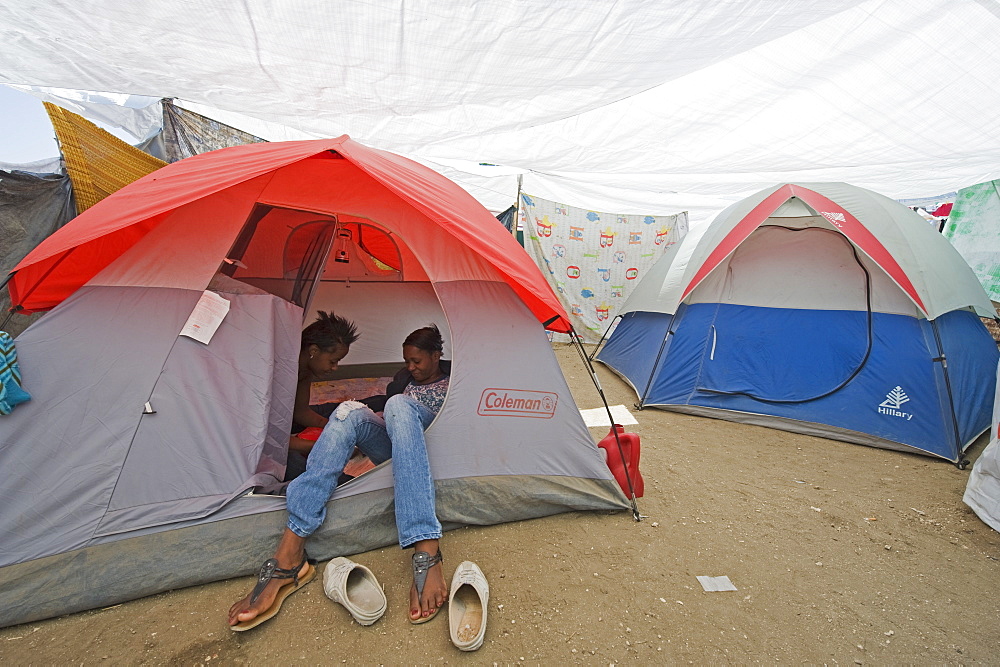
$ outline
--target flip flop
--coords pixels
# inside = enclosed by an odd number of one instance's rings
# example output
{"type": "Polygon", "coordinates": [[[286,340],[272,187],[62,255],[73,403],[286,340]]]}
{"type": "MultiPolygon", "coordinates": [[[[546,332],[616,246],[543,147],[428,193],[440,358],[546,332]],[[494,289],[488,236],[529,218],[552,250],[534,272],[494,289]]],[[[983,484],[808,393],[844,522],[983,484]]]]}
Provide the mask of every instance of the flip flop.
{"type": "Polygon", "coordinates": [[[381,618],[387,607],[386,597],[376,578],[369,568],[341,556],[329,562],[324,571],[324,591],[330,599],[344,606],[361,626],[370,626],[381,618]]]}
{"type": "Polygon", "coordinates": [[[451,641],[459,649],[465,651],[475,651],[482,646],[485,635],[489,596],[489,588],[485,576],[476,564],[465,560],[457,568],[452,579],[449,601],[449,628],[451,641]]]}
{"type": "MultiPolygon", "coordinates": [[[[426,552],[420,551],[415,552],[412,557],[412,564],[414,581],[414,585],[417,591],[418,603],[422,594],[428,572],[430,568],[439,563],[443,563],[443,558],[440,550],[433,556],[426,552]]],[[[433,619],[440,612],[441,606],[434,610],[426,617],[421,616],[415,619],[411,616],[409,617],[410,623],[415,625],[425,623],[433,619]]]]}
{"type": "Polygon", "coordinates": [[[263,611],[252,619],[230,626],[231,630],[238,632],[249,630],[274,617],[278,612],[284,600],[290,595],[308,583],[315,577],[316,569],[313,565],[313,561],[304,553],[302,562],[294,568],[285,569],[277,567],[278,563],[274,558],[268,559],[262,566],[258,574],[258,580],[250,596],[251,605],[257,600],[269,582],[273,579],[290,579],[294,580],[280,587],[274,601],[269,608],[263,611]],[[308,567],[303,574],[299,576],[299,571],[308,563],[308,567]]]}

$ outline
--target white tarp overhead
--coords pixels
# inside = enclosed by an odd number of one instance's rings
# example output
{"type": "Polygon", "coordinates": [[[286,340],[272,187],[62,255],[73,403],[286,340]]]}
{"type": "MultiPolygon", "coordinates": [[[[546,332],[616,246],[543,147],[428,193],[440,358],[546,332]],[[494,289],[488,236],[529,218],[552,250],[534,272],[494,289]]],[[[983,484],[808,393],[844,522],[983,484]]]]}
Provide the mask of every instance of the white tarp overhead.
{"type": "MultiPolygon", "coordinates": [[[[665,214],[690,209],[693,225],[735,200],[774,183],[798,180],[850,182],[895,198],[931,196],[995,178],[1000,160],[1000,128],[988,122],[999,105],[1000,5],[994,0],[689,0],[676,2],[535,0],[482,0],[472,3],[349,1],[336,3],[205,0],[195,4],[156,0],[139,3],[49,1],[0,4],[0,83],[176,98],[195,110],[268,139],[349,134],[356,140],[430,162],[485,162],[526,170],[525,189],[556,201],[622,213],[665,214]],[[271,132],[249,123],[270,123],[271,132]]],[[[514,179],[470,174],[456,179],[491,207],[501,210],[514,201],[514,179]]]]}

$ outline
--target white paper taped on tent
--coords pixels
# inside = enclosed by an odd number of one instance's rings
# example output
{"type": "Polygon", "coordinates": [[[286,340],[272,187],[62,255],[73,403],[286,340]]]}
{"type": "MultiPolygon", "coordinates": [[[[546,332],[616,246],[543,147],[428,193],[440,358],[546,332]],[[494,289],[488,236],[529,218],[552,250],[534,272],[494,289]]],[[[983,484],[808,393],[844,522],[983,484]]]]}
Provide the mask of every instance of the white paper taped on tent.
{"type": "MultiPolygon", "coordinates": [[[[588,427],[609,427],[612,425],[608,420],[608,410],[602,407],[593,409],[581,409],[580,411],[585,423],[588,427]]],[[[616,424],[624,425],[637,424],[637,421],[625,405],[618,405],[610,406],[610,412],[616,424]]]]}
{"type": "Polygon", "coordinates": [[[191,314],[178,335],[186,336],[205,344],[209,343],[230,309],[230,302],[224,298],[210,291],[204,291],[191,314]]]}

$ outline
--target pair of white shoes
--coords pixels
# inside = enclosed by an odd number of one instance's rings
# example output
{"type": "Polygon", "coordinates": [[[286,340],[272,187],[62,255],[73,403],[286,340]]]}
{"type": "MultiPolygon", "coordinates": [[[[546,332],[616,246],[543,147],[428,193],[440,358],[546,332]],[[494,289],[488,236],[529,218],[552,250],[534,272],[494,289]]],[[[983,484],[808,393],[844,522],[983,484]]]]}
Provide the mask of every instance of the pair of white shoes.
{"type": "MultiPolygon", "coordinates": [[[[484,641],[488,610],[489,588],[485,576],[475,563],[464,561],[457,568],[452,579],[448,604],[449,621],[451,642],[462,651],[474,651],[481,647],[484,641]]],[[[324,591],[331,600],[343,605],[360,625],[369,626],[376,622],[385,612],[387,605],[385,594],[371,570],[346,558],[339,557],[330,561],[324,571],[324,591]]]]}

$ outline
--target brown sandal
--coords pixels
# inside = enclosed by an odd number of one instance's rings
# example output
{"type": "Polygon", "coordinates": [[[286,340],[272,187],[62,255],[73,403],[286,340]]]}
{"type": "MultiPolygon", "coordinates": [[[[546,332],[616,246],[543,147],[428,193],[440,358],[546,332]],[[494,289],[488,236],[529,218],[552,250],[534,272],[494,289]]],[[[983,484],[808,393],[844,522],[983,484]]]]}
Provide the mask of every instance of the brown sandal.
{"type": "Polygon", "coordinates": [[[274,601],[269,608],[263,611],[252,619],[230,626],[231,630],[239,632],[251,629],[274,617],[278,612],[284,600],[290,595],[312,580],[315,576],[314,560],[309,559],[307,554],[303,552],[303,560],[299,565],[293,568],[285,569],[277,567],[278,561],[274,558],[270,558],[262,565],[258,575],[258,581],[251,593],[249,601],[252,606],[262,593],[264,589],[272,579],[292,579],[293,581],[280,587],[274,601]],[[299,571],[308,563],[309,567],[300,577],[299,571]]]}
{"type": "MultiPolygon", "coordinates": [[[[443,558],[439,548],[437,555],[431,556],[428,552],[420,551],[416,551],[412,556],[412,564],[414,583],[417,593],[418,604],[424,588],[429,569],[435,565],[443,562],[443,558]]],[[[415,619],[410,617],[411,624],[420,624],[425,623],[431,620],[437,615],[441,608],[439,607],[426,617],[421,616],[415,619]]]]}

